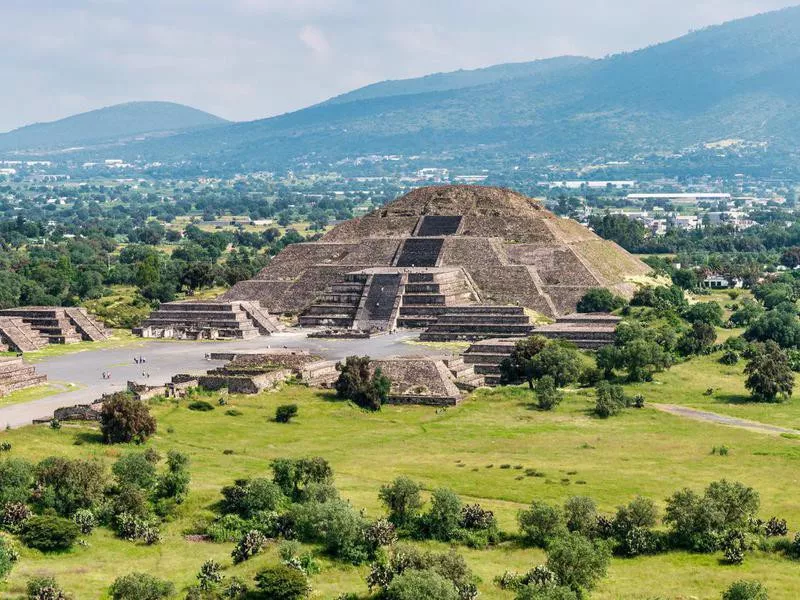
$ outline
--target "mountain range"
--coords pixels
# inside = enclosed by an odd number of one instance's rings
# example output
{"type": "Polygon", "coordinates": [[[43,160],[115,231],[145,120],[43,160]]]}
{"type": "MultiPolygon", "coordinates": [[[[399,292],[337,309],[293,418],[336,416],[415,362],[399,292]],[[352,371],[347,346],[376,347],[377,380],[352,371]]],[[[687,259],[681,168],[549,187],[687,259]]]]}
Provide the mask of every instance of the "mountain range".
{"type": "MultiPolygon", "coordinates": [[[[271,118],[241,123],[225,123],[202,112],[207,121],[187,128],[186,120],[154,131],[172,133],[125,144],[117,154],[163,160],[191,158],[199,162],[243,168],[271,168],[305,162],[327,163],[362,155],[442,153],[481,156],[542,153],[629,156],[634,154],[668,152],[720,140],[744,140],[791,152],[800,142],[800,6],[713,26],[664,43],[602,59],[568,57],[437,74],[421,78],[373,84],[299,111],[271,118]]],[[[8,148],[8,135],[19,139],[25,128],[0,136],[0,149],[8,148]]],[[[94,130],[95,139],[119,136],[102,135],[100,124],[94,130]]],[[[102,110],[73,118],[86,118],[102,110]]],[[[40,146],[45,138],[36,136],[40,146]]]]}

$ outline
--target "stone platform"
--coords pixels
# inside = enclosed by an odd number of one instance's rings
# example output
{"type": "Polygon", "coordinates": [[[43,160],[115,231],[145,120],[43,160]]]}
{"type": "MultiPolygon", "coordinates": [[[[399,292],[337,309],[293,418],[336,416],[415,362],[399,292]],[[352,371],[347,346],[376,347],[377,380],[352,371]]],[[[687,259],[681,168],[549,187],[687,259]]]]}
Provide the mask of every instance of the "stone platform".
{"type": "Polygon", "coordinates": [[[32,327],[20,317],[4,316],[0,316],[0,348],[17,352],[29,352],[39,350],[48,345],[48,338],[32,327]]]}
{"type": "Polygon", "coordinates": [[[503,337],[525,337],[531,334],[535,327],[525,313],[523,307],[508,306],[484,305],[477,304],[473,305],[451,306],[446,307],[436,315],[436,319],[420,336],[420,341],[435,342],[474,341],[484,339],[503,337]]]}
{"type": "Polygon", "coordinates": [[[47,381],[47,376],[36,373],[35,367],[26,364],[21,357],[0,357],[0,396],[3,396],[11,392],[42,384],[47,381]]]}
{"type": "Polygon", "coordinates": [[[107,329],[88,314],[85,309],[78,307],[59,307],[29,306],[0,310],[0,317],[12,317],[19,318],[46,339],[49,344],[61,344],[76,343],[82,341],[99,341],[107,339],[110,335],[107,329]]]}
{"type": "Polygon", "coordinates": [[[257,302],[239,301],[182,301],[164,303],[145,320],[140,327],[134,329],[134,333],[146,338],[164,338],[197,340],[204,339],[250,339],[263,335],[268,335],[282,329],[280,322],[273,316],[268,314],[257,302]]]}

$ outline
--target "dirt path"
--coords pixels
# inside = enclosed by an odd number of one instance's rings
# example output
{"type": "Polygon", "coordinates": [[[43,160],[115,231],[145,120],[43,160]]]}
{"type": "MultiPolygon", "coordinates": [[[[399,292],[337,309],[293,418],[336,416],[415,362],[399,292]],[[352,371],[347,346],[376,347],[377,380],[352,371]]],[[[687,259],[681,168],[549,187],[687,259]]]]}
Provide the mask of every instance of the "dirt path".
{"type": "Polygon", "coordinates": [[[800,430],[781,427],[748,420],[682,406],[669,404],[651,403],[650,406],[663,412],[690,419],[705,422],[744,429],[760,433],[771,435],[791,434],[800,436],[800,430]]]}

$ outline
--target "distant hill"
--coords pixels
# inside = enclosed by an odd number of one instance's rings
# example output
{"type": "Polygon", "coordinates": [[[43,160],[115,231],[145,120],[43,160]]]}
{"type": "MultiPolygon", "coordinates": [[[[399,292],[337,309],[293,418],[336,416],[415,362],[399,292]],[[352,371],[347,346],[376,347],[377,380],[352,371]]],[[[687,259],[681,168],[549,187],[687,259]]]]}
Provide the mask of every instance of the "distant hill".
{"type": "Polygon", "coordinates": [[[227,123],[224,119],[196,109],[176,103],[147,101],[120,104],[76,115],[52,122],[32,124],[0,135],[0,150],[55,149],[115,142],[135,137],[183,131],[227,123]]]}
{"type": "Polygon", "coordinates": [[[375,98],[445,91],[466,88],[519,78],[545,75],[593,61],[588,57],[564,56],[528,62],[502,64],[483,68],[442,73],[437,73],[417,78],[385,81],[369,85],[333,98],[322,104],[344,103],[375,98]]]}

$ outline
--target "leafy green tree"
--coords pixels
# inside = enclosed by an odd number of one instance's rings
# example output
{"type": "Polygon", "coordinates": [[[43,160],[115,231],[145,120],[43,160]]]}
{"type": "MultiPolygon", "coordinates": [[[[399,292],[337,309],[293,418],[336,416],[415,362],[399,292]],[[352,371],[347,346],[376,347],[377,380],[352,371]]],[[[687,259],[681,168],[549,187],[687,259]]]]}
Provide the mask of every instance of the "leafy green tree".
{"type": "Polygon", "coordinates": [[[717,302],[705,302],[692,305],[684,312],[684,317],[691,323],[701,322],[713,326],[722,326],[723,309],[717,302]]]}
{"type": "Polygon", "coordinates": [[[404,572],[392,579],[385,592],[384,597],[388,600],[419,600],[423,598],[434,600],[459,600],[458,592],[453,584],[435,571],[430,569],[420,570],[412,569],[404,572]]]}
{"type": "Polygon", "coordinates": [[[141,442],[145,441],[156,432],[156,420],[150,413],[148,406],[144,402],[133,399],[128,393],[116,393],[104,400],[101,410],[101,419],[100,426],[104,442],[111,444],[116,443],[141,442]]]}
{"type": "Polygon", "coordinates": [[[752,355],[744,370],[746,377],[745,386],[750,392],[753,399],[759,402],[774,402],[789,399],[792,394],[794,383],[794,377],[787,354],[775,342],[767,342],[752,355]]]}
{"type": "Polygon", "coordinates": [[[336,367],[340,374],[335,384],[338,397],[352,401],[362,408],[375,411],[380,410],[382,404],[386,402],[391,386],[390,380],[382,374],[381,369],[377,368],[371,372],[369,356],[362,357],[352,356],[347,358],[344,364],[338,362],[336,367]]]}
{"type": "Polygon", "coordinates": [[[739,306],[731,315],[730,320],[732,324],[738,327],[747,327],[753,323],[764,313],[764,309],[759,304],[748,299],[746,299],[741,302],[739,306]]]}
{"type": "Polygon", "coordinates": [[[500,366],[502,384],[512,384],[521,381],[526,381],[531,389],[533,389],[533,382],[536,377],[533,368],[533,358],[541,352],[549,341],[541,335],[534,335],[522,340],[517,341],[509,358],[504,360],[500,366]]]}
{"type": "Polygon", "coordinates": [[[596,504],[591,498],[582,496],[574,496],[566,500],[563,509],[563,513],[567,529],[571,532],[579,533],[587,537],[593,537],[598,514],[596,504]]]}
{"type": "Polygon", "coordinates": [[[601,237],[615,242],[628,251],[635,251],[644,243],[647,231],[643,224],[622,214],[606,214],[601,217],[597,216],[590,217],[589,226],[601,237]]]}
{"type": "Polygon", "coordinates": [[[599,580],[605,576],[611,559],[611,552],[607,545],[601,541],[593,542],[578,533],[569,533],[553,540],[547,548],[547,566],[555,575],[556,581],[561,585],[569,588],[580,595],[594,588],[599,580]]]}
{"type": "Polygon", "coordinates": [[[602,418],[607,418],[615,415],[621,412],[627,405],[627,401],[622,386],[614,385],[606,381],[600,381],[596,388],[596,404],[594,412],[598,416],[602,418]]]}
{"type": "Polygon", "coordinates": [[[426,536],[442,541],[451,541],[456,537],[461,519],[462,503],[457,494],[448,488],[441,488],[433,491],[430,510],[423,516],[423,526],[426,536]]]}
{"type": "Polygon", "coordinates": [[[518,511],[517,519],[520,529],[527,543],[542,548],[547,547],[552,540],[567,533],[563,515],[559,509],[537,500],[533,500],[529,509],[518,511]]]}
{"type": "Polygon", "coordinates": [[[257,590],[264,599],[277,600],[300,600],[307,597],[311,591],[307,578],[300,570],[283,565],[277,565],[260,570],[255,577],[257,590]]]}
{"type": "Polygon", "coordinates": [[[677,344],[677,348],[680,353],[685,356],[707,354],[711,349],[716,341],[717,334],[714,326],[701,321],[695,321],[689,330],[682,335],[677,344]]]}
{"type": "Polygon", "coordinates": [[[315,485],[330,485],[333,480],[333,471],[329,463],[323,457],[312,457],[299,459],[281,458],[272,461],[273,479],[285,496],[296,502],[301,502],[306,500],[310,488],[315,485]]]}
{"type": "Polygon", "coordinates": [[[582,363],[580,355],[576,347],[572,343],[557,341],[551,341],[544,346],[541,351],[531,358],[529,369],[535,379],[540,379],[546,376],[552,377],[556,387],[563,387],[576,381],[580,374],[582,363]]]}
{"type": "Polygon", "coordinates": [[[124,455],[117,460],[112,467],[112,472],[120,485],[132,485],[140,488],[144,490],[148,490],[152,489],[156,481],[156,467],[141,451],[124,455]]]}
{"type": "Polygon", "coordinates": [[[747,328],[744,334],[745,339],[752,342],[756,341],[763,342],[772,341],[784,348],[792,348],[800,345],[800,321],[794,313],[780,310],[770,310],[763,314],[747,328]]]}
{"type": "Polygon", "coordinates": [[[42,508],[55,510],[59,515],[70,517],[79,509],[90,508],[101,499],[105,483],[102,464],[94,460],[89,461],[52,456],[42,460],[35,468],[35,486],[37,490],[37,502],[42,508]]]}
{"type": "Polygon", "coordinates": [[[691,269],[677,269],[671,276],[672,282],[676,285],[685,290],[691,291],[697,289],[699,283],[697,275],[695,271],[691,269]]]}
{"type": "Polygon", "coordinates": [[[392,483],[382,486],[379,492],[379,498],[386,507],[389,513],[389,520],[398,527],[407,527],[413,522],[423,504],[420,493],[422,489],[420,484],[407,477],[400,477],[395,479],[392,483]]]}
{"type": "Polygon", "coordinates": [[[4,460],[0,461],[0,506],[10,503],[23,503],[28,500],[31,486],[34,480],[34,467],[27,461],[20,458],[9,458],[4,460]]]}

